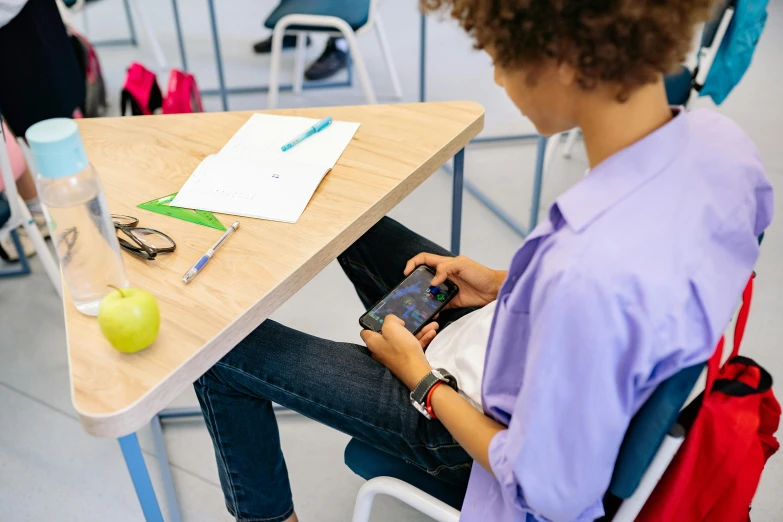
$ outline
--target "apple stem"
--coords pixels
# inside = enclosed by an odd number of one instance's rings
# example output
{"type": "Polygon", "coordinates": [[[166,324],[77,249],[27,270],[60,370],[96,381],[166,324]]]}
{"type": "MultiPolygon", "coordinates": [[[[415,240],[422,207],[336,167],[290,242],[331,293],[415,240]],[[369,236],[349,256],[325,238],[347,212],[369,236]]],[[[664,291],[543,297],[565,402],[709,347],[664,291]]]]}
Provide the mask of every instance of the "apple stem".
{"type": "Polygon", "coordinates": [[[124,293],[123,293],[121,289],[113,285],[106,285],[120,293],[123,299],[124,298],[126,297],[124,293]]]}

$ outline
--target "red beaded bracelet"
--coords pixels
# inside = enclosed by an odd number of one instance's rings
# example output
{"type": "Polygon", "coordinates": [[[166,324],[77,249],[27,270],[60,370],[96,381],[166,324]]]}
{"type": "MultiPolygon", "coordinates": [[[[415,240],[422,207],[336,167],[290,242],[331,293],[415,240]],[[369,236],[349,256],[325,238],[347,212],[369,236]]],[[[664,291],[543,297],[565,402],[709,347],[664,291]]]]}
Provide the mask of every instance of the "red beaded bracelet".
{"type": "Polygon", "coordinates": [[[439,381],[434,384],[427,394],[425,406],[427,412],[428,412],[432,419],[438,419],[434,412],[431,403],[431,398],[434,391],[437,387],[443,383],[443,381],[439,381]]]}

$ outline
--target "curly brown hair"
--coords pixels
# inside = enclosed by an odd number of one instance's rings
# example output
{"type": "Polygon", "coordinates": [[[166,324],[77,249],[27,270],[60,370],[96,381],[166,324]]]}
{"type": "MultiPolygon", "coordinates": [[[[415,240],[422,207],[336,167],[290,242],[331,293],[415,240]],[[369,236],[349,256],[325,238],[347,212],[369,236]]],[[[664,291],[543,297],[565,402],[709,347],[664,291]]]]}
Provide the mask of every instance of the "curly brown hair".
{"type": "Polygon", "coordinates": [[[443,11],[449,13],[475,41],[476,49],[491,48],[496,63],[504,68],[523,67],[533,71],[530,79],[535,80],[535,67],[550,59],[569,64],[575,69],[579,85],[589,90],[602,81],[619,86],[618,98],[623,99],[636,88],[656,80],[659,76],[673,71],[684,60],[692,41],[694,26],[708,17],[712,0],[419,0],[422,12],[443,11]]]}

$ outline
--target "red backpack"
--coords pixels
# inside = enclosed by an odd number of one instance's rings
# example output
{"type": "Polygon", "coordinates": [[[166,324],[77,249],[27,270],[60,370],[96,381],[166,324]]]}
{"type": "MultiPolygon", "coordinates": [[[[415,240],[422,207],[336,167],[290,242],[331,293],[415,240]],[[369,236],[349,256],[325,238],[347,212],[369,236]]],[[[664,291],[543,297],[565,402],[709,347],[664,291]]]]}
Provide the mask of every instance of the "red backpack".
{"type": "Polygon", "coordinates": [[[715,353],[708,362],[707,383],[703,393],[683,410],[678,421],[687,429],[686,439],[637,518],[637,522],[675,521],[680,522],[750,522],[749,510],[766,460],[779,449],[779,444],[774,434],[779,425],[781,409],[771,389],[772,379],[768,372],[751,359],[738,355],[749,311],[754,281],[751,277],[743,293],[743,300],[734,333],[734,345],[731,356],[721,369],[720,364],[725,338],[721,338],[715,353]]]}
{"type": "Polygon", "coordinates": [[[127,113],[134,115],[152,115],[160,108],[164,114],[203,112],[203,107],[198,87],[193,75],[173,68],[170,73],[166,97],[162,95],[155,73],[148,69],[138,62],[133,62],[128,69],[124,85],[121,94],[121,112],[123,116],[127,113]]]}
{"type": "Polygon", "coordinates": [[[203,112],[203,107],[199,91],[195,79],[193,75],[176,69],[171,69],[167,90],[167,94],[162,103],[162,109],[164,114],[175,114],[184,113],[203,112]]]}

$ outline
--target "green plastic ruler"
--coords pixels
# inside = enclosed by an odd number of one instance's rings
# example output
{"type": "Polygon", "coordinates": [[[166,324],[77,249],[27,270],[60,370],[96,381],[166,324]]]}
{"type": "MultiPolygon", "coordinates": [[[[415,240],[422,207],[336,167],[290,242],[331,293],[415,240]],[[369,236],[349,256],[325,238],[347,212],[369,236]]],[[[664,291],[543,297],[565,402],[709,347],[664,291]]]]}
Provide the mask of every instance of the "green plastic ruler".
{"type": "Polygon", "coordinates": [[[178,193],[175,193],[140,204],[136,207],[178,219],[220,230],[226,232],[226,228],[210,211],[194,210],[170,206],[171,202],[178,193]]]}

